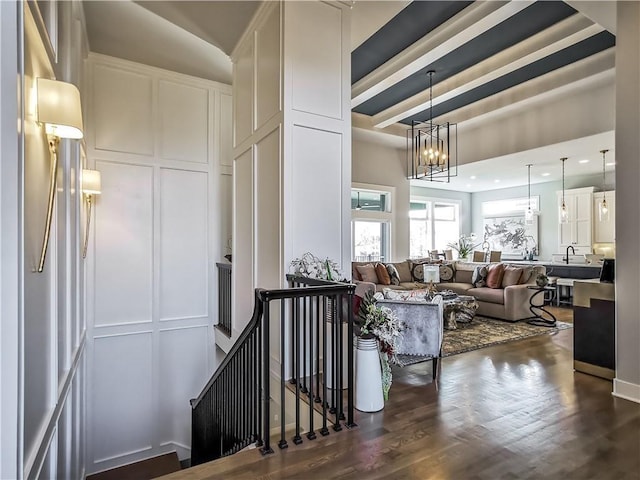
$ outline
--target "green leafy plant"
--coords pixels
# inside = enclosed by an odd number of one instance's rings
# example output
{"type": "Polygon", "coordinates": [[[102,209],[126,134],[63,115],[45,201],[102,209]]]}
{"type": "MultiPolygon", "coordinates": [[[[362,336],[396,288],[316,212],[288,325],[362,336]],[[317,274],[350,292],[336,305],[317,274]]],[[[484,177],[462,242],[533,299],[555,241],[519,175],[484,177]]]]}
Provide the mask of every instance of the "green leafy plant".
{"type": "Polygon", "coordinates": [[[474,233],[469,235],[460,235],[458,242],[449,242],[447,246],[457,251],[460,258],[464,258],[469,256],[473,251],[477,247],[482,244],[479,242],[476,243],[476,237],[474,233]]]}

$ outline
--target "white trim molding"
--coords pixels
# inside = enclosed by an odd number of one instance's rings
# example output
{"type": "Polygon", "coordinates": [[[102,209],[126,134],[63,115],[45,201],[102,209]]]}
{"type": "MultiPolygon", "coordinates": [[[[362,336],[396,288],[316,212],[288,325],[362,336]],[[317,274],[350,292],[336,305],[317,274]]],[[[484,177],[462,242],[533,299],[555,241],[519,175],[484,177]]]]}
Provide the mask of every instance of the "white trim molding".
{"type": "Polygon", "coordinates": [[[640,385],[628,382],[615,378],[613,381],[613,390],[612,395],[616,397],[631,401],[636,403],[640,403],[640,385]]]}

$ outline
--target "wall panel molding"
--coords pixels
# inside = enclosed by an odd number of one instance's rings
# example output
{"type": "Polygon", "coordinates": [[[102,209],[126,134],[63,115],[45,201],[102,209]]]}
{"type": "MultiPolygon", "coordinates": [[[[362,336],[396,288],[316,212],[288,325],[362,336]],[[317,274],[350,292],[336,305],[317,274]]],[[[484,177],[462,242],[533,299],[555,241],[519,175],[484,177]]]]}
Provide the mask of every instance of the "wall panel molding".
{"type": "Polygon", "coordinates": [[[92,53],[87,65],[89,99],[100,97],[98,102],[91,101],[87,108],[87,157],[94,160],[102,175],[103,194],[97,201],[95,211],[95,248],[87,259],[90,269],[87,286],[89,298],[97,297],[90,306],[88,363],[93,374],[88,386],[91,425],[87,456],[87,472],[91,473],[166,453],[171,445],[179,445],[180,458],[188,458],[189,399],[196,395],[213,372],[214,330],[217,309],[215,264],[223,254],[223,232],[230,232],[230,204],[228,216],[220,207],[223,180],[230,172],[232,91],[230,86],[92,53]],[[97,77],[105,70],[127,76],[148,78],[151,85],[151,154],[141,154],[137,147],[126,151],[103,150],[93,142],[92,130],[101,127],[107,136],[118,127],[104,121],[104,114],[95,109],[106,103],[119,103],[128,97],[119,89],[104,91],[97,77]],[[131,364],[131,377],[147,383],[138,403],[119,416],[117,398],[99,404],[96,393],[110,377],[106,365],[119,362],[123,354],[131,364]],[[180,363],[196,367],[169,392],[166,387],[173,383],[162,371],[175,349],[182,352],[180,363]],[[99,433],[112,431],[132,440],[117,447],[99,438],[99,433]],[[136,336],[146,338],[139,356],[126,348],[136,336]],[[105,300],[124,287],[125,293],[114,306],[105,300]],[[110,424],[95,424],[101,418],[109,419],[110,424]],[[132,268],[141,258],[144,267],[132,268]]]}

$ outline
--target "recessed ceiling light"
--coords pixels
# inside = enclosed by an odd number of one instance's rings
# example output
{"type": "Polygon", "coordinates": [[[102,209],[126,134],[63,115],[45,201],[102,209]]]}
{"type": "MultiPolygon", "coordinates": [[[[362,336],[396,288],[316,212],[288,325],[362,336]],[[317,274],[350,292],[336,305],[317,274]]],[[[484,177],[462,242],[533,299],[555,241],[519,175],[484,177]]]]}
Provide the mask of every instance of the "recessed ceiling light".
{"type": "Polygon", "coordinates": [[[500,180],[499,179],[495,179],[494,182],[495,183],[500,183],[500,180]]]}
{"type": "Polygon", "coordinates": [[[587,159],[582,159],[581,161],[580,159],[578,163],[583,164],[587,163],[590,161],[587,159]]]}
{"type": "Polygon", "coordinates": [[[608,162],[607,161],[606,166],[613,166],[617,163],[615,162],[608,162]]]}
{"type": "Polygon", "coordinates": [[[476,179],[476,177],[477,176],[473,175],[471,176],[470,177],[471,181],[472,180],[476,179]]]}
{"type": "Polygon", "coordinates": [[[543,173],[540,175],[545,177],[550,175],[550,173],[548,172],[544,172],[546,173],[543,173]]]}

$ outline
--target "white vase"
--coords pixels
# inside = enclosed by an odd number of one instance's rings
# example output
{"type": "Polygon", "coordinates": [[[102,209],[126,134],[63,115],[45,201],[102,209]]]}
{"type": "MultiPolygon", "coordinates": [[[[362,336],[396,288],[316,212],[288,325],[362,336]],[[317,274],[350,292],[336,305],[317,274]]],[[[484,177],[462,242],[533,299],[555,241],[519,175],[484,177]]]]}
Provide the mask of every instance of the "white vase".
{"type": "Polygon", "coordinates": [[[379,356],[377,342],[374,338],[367,339],[357,337],[356,342],[355,408],[360,411],[367,412],[376,412],[384,408],[384,402],[382,386],[382,373],[379,356]]]}

